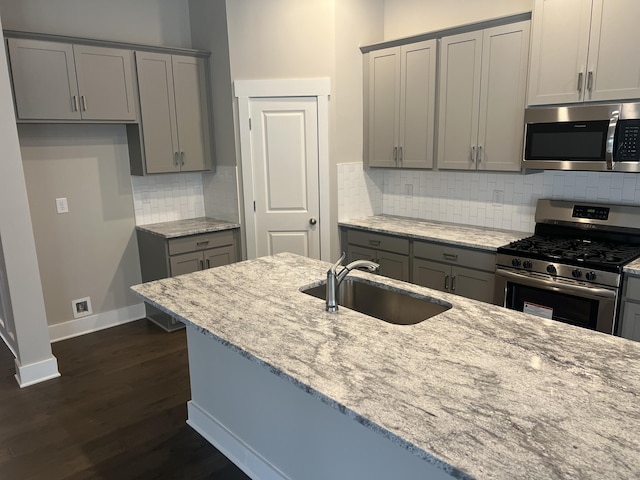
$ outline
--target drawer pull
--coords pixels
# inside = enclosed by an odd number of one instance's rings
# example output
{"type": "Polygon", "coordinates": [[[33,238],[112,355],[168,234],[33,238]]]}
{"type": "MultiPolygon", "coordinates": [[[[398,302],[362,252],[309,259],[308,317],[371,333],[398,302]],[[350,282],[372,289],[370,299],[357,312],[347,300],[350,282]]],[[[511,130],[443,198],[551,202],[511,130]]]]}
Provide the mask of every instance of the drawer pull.
{"type": "Polygon", "coordinates": [[[449,275],[445,275],[444,288],[445,291],[448,291],[449,289],[449,275]]]}
{"type": "Polygon", "coordinates": [[[458,255],[456,254],[447,253],[443,253],[443,257],[448,260],[457,261],[458,257],[458,255]]]}
{"type": "Polygon", "coordinates": [[[204,240],[206,241],[200,241],[196,242],[196,246],[205,246],[209,244],[209,240],[204,240]]]}
{"type": "Polygon", "coordinates": [[[379,246],[381,242],[380,240],[369,240],[369,244],[373,246],[379,246]]]}
{"type": "Polygon", "coordinates": [[[451,291],[454,292],[455,292],[456,287],[455,284],[456,277],[454,274],[451,279],[451,291]]]}

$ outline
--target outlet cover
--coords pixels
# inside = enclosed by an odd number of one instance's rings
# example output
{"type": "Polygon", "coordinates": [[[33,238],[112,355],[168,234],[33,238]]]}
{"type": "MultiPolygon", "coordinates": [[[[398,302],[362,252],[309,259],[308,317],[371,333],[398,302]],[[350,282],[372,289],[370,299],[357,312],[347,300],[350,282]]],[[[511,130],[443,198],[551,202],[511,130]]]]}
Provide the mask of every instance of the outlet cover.
{"type": "Polygon", "coordinates": [[[65,197],[61,197],[63,198],[56,198],[56,205],[57,213],[59,214],[68,213],[69,211],[67,198],[65,197]]]}
{"type": "Polygon", "coordinates": [[[72,304],[73,314],[74,318],[79,318],[87,316],[92,314],[92,309],[90,297],[85,297],[80,299],[72,300],[72,304]]]}

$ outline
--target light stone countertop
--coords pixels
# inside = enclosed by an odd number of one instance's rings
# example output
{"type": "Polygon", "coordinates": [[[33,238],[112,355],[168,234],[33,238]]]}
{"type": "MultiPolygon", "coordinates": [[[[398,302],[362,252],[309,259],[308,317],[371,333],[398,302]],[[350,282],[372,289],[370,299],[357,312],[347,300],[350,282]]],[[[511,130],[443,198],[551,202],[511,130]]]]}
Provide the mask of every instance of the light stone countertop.
{"type": "Polygon", "coordinates": [[[624,267],[623,266],[623,271],[628,274],[636,275],[640,275],[640,258],[638,258],[624,267]]]}
{"type": "Polygon", "coordinates": [[[300,288],[323,280],[330,264],[290,254],[280,254],[131,287],[139,296],[260,365],[360,423],[458,478],[495,479],[628,479],[640,477],[640,343],[615,337],[359,271],[349,274],[449,302],[454,308],[419,324],[408,326],[393,325],[342,307],[337,314],[326,313],[324,301],[299,292],[300,288]]]}
{"type": "Polygon", "coordinates": [[[198,217],[196,218],[163,222],[136,226],[137,230],[145,231],[167,239],[199,234],[209,233],[219,231],[239,228],[240,224],[227,222],[207,217],[198,217]]]}
{"type": "Polygon", "coordinates": [[[377,215],[367,217],[357,218],[339,222],[339,226],[358,228],[374,232],[401,235],[416,239],[448,243],[465,247],[494,251],[499,247],[509,243],[532,235],[532,233],[512,231],[435,221],[388,215],[377,215]]]}

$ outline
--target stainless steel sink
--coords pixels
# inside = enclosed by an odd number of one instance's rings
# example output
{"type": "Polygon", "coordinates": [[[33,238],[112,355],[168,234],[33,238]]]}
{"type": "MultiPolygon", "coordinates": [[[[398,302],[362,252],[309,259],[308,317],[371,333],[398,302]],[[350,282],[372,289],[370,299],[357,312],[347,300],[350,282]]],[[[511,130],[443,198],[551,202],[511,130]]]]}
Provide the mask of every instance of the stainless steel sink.
{"type": "MultiPolygon", "coordinates": [[[[382,284],[368,282],[354,277],[349,277],[342,281],[338,289],[338,304],[342,306],[393,324],[402,325],[411,325],[416,324],[450,309],[452,305],[447,302],[425,296],[415,296],[411,293],[392,289],[382,284]]],[[[317,286],[301,289],[302,292],[317,298],[325,300],[326,294],[326,281],[317,286]]]]}

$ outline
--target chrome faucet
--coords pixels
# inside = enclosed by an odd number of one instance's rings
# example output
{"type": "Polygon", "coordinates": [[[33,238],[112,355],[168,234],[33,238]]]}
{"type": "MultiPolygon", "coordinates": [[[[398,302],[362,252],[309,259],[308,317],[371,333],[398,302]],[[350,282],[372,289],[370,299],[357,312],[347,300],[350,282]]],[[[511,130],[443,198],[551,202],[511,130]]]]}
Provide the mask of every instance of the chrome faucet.
{"type": "Polygon", "coordinates": [[[369,271],[374,272],[378,270],[380,264],[365,260],[356,260],[343,267],[341,271],[338,274],[337,270],[341,265],[347,254],[343,252],[340,258],[327,272],[326,297],[326,310],[329,312],[338,312],[337,294],[337,290],[340,284],[348,274],[352,270],[356,268],[367,268],[369,271]]]}

